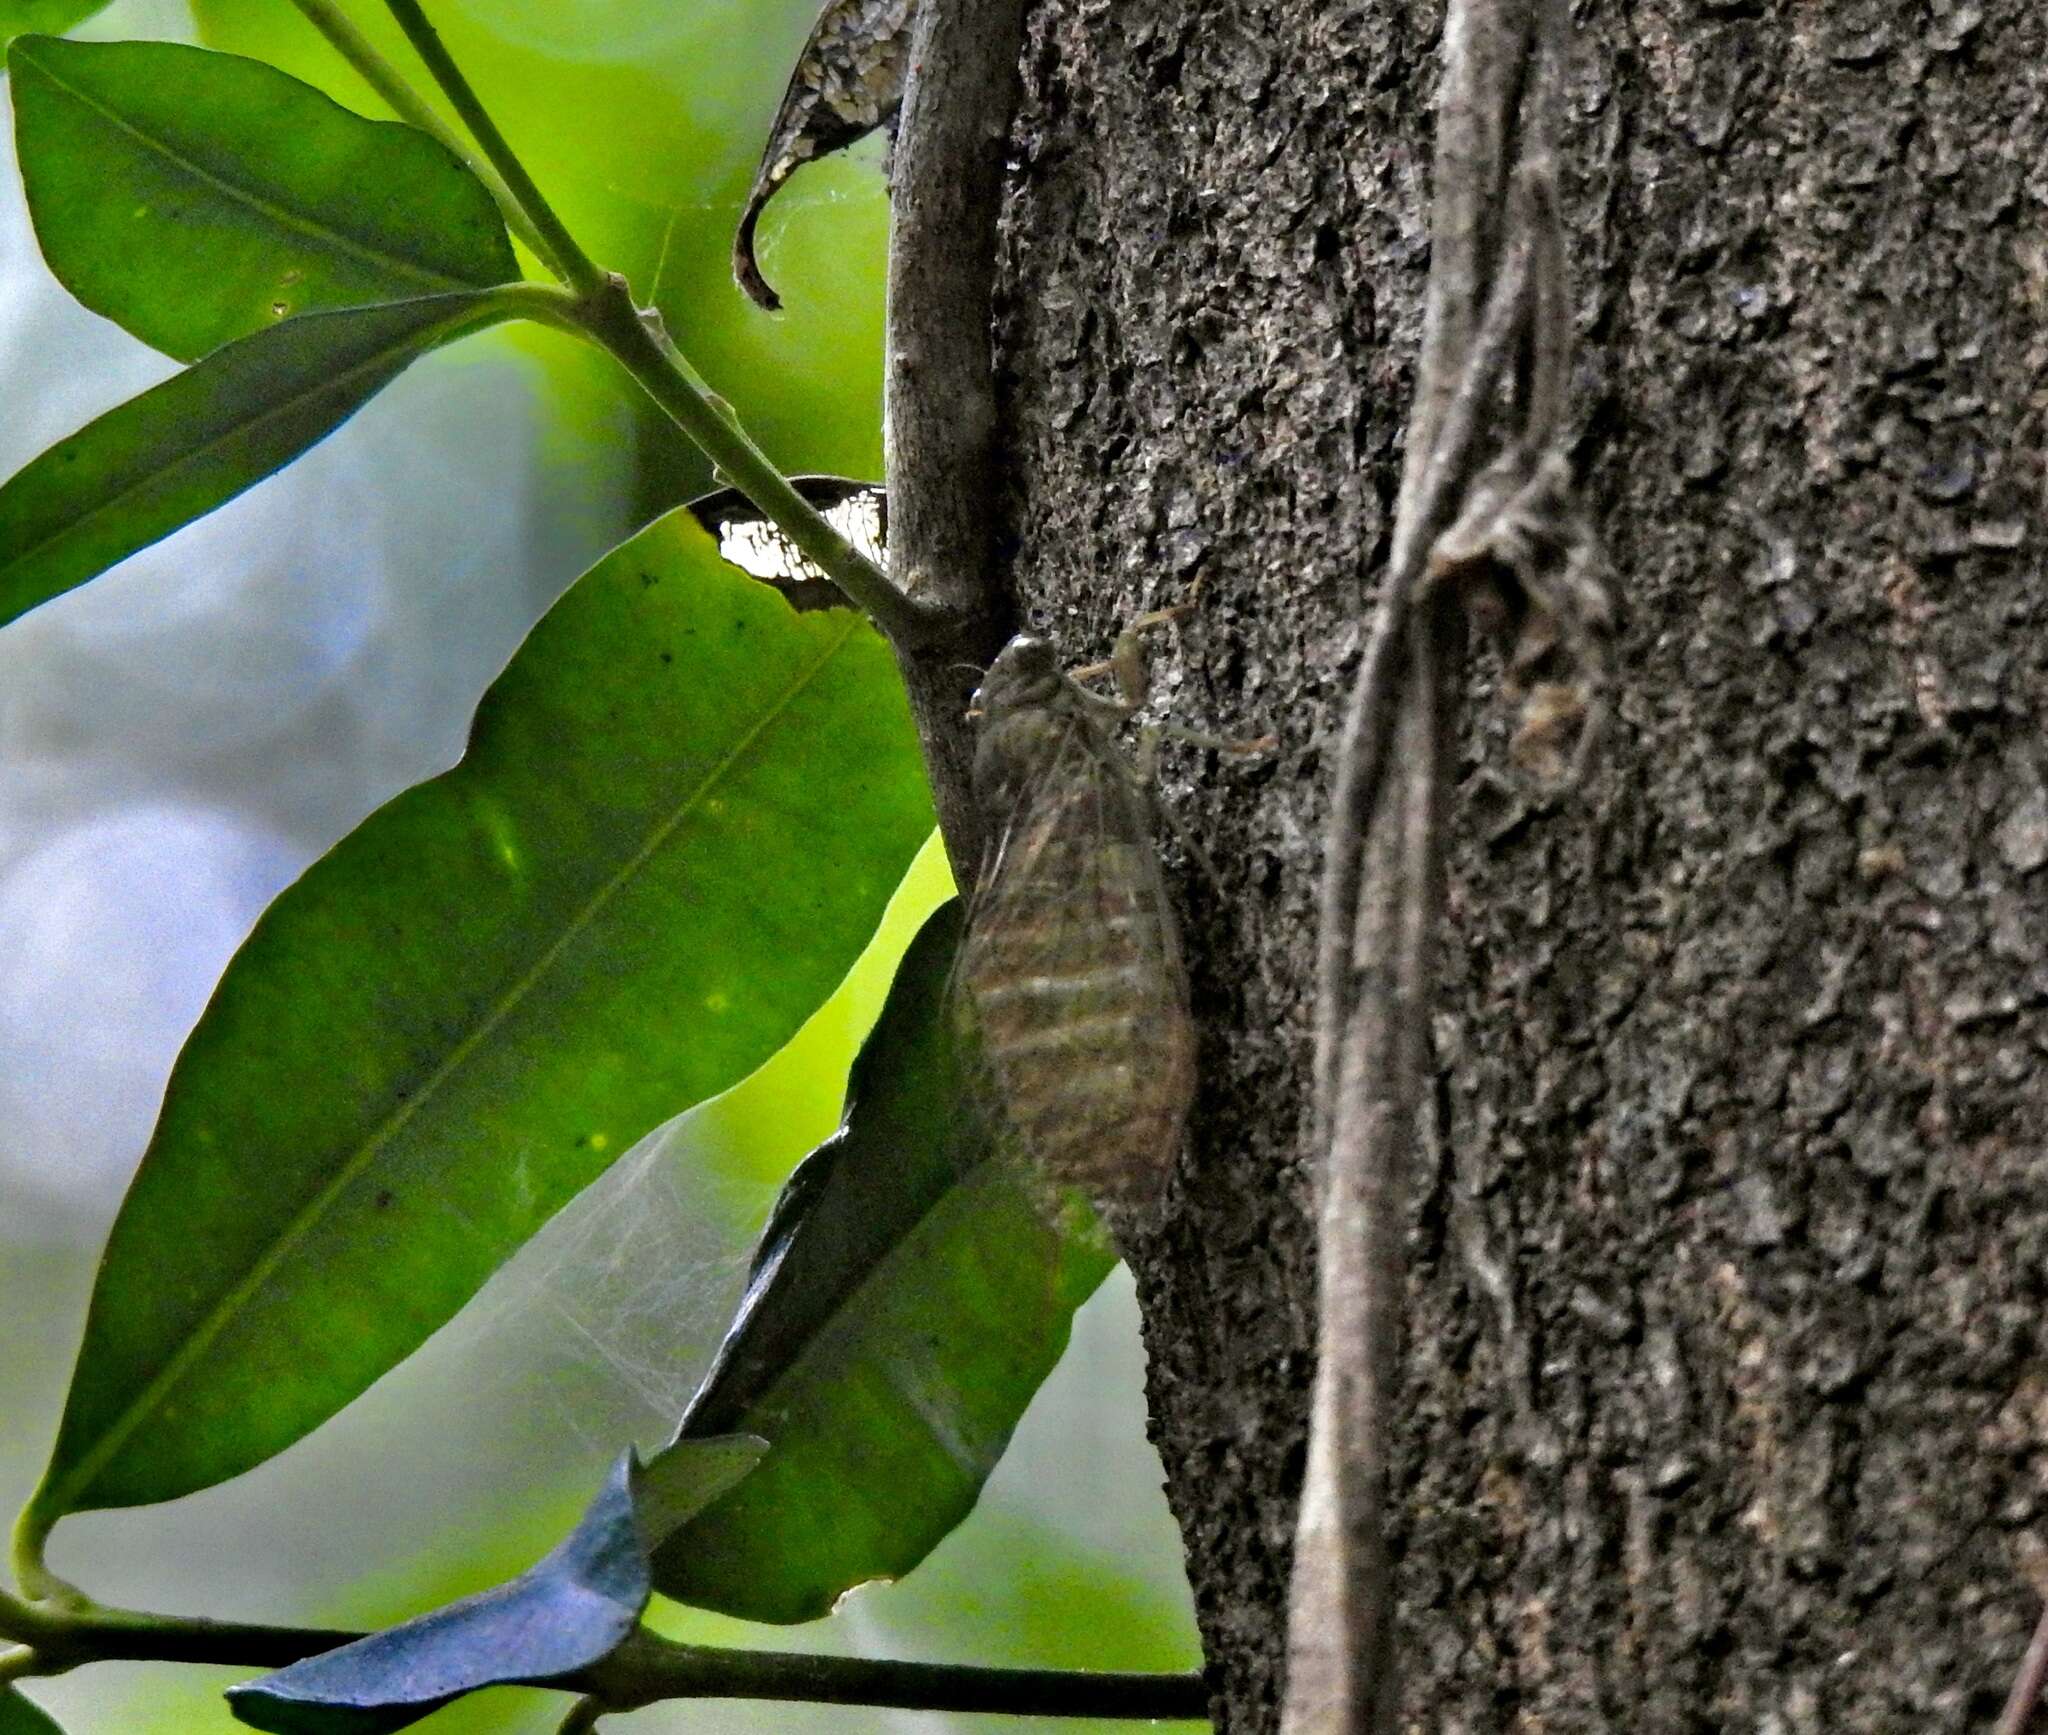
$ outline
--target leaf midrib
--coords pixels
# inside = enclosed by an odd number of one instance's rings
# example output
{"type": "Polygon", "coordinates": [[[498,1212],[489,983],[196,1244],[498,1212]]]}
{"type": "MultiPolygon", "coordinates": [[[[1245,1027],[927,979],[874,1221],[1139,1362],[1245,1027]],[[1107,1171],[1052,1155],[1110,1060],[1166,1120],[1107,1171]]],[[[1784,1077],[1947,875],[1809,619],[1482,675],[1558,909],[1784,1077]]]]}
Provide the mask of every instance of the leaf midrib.
{"type": "MultiPolygon", "coordinates": [[[[238,420],[204,443],[188,450],[171,462],[152,469],[84,513],[70,518],[30,547],[13,552],[0,568],[0,584],[32,565],[38,557],[143,492],[214,455],[221,448],[272,420],[352,385],[364,375],[384,367],[407,350],[422,352],[437,345],[422,342],[423,337],[443,326],[455,326],[472,314],[483,315],[493,311],[486,303],[460,310],[450,309],[447,320],[427,322],[341,372],[325,376],[303,389],[238,420]]],[[[299,316],[308,320],[342,319],[369,309],[347,309],[299,316]]],[[[201,361],[155,390],[162,390],[187,378],[193,369],[206,365],[201,361]]],[[[0,602],[0,622],[14,618],[26,608],[9,613],[5,604],[0,602]]],[[[96,421],[69,438],[75,441],[90,433],[96,421]]],[[[489,291],[467,290],[465,296],[488,297],[489,291]]],[[[128,406],[124,405],[106,413],[110,417],[128,406]]],[[[452,341],[452,332],[437,341],[452,341]]],[[[284,330],[284,324],[269,329],[284,330]]]]}
{"type": "MultiPolygon", "coordinates": [[[[388,252],[344,231],[322,225],[279,204],[254,189],[232,181],[178,151],[171,144],[148,133],[100,99],[66,81],[33,53],[16,47],[10,57],[31,67],[49,84],[171,164],[235,202],[289,230],[329,246],[332,252],[405,276],[439,291],[487,288],[491,286],[449,275],[388,252]]],[[[402,123],[380,123],[358,116],[367,125],[402,123]]]]}
{"type": "Polygon", "coordinates": [[[806,666],[636,852],[595,891],[561,933],[432,1074],[355,1149],[331,1181],[295,1214],[260,1260],[221,1299],[89,1451],[78,1458],[71,1472],[37,1496],[32,1505],[56,1516],[81,1509],[75,1503],[225,1329],[342,1194],[532,992],[563,952],[666,844],[680,826],[843,649],[861,623],[855,618],[806,666]]]}
{"type": "MultiPolygon", "coordinates": [[[[722,1409],[713,1410],[717,1420],[714,1436],[692,1435],[693,1417],[686,1409],[677,1440],[715,1436],[715,1433],[747,1431],[790,1382],[803,1376],[824,1342],[875,1287],[891,1278],[907,1247],[962,1189],[987,1184],[989,1164],[1006,1159],[992,1139],[980,1158],[940,1188],[877,1251],[870,1250],[856,1271],[850,1266],[848,1279],[828,1292],[829,1300],[819,1317],[790,1340],[788,1353],[780,1356],[767,1378],[737,1404],[728,1400],[722,1409]]],[[[783,1257],[791,1255],[810,1224],[809,1217],[792,1224],[783,1241],[783,1257]]]]}

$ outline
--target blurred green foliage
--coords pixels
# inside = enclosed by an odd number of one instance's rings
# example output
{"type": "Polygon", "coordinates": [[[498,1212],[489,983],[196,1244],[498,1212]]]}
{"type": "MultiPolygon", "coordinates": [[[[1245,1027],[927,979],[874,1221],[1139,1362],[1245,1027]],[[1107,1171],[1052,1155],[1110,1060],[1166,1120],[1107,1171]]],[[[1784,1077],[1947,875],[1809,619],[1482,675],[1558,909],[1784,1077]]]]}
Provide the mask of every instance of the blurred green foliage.
{"type": "MultiPolygon", "coordinates": [[[[641,298],[658,307],[682,351],[740,411],[750,431],[782,469],[880,477],[881,344],[887,203],[875,162],[879,145],[805,169],[763,219],[761,254],[786,299],[779,317],[756,310],[730,280],[730,236],[787,77],[817,10],[810,0],[707,0],[683,7],[658,0],[454,0],[434,7],[435,24],[550,199],[593,257],[628,276],[641,298]]],[[[282,0],[199,0],[193,9],[203,42],[272,62],[367,114],[387,112],[356,76],[282,0]]],[[[635,517],[640,520],[710,485],[701,457],[654,411],[635,411],[635,517]]],[[[546,346],[564,392],[613,399],[619,390],[607,361],[546,346]]],[[[395,26],[374,6],[355,5],[351,15],[402,66],[411,64],[395,26]]]]}
{"type": "MultiPolygon", "coordinates": [[[[679,344],[783,468],[879,476],[885,190],[875,168],[879,144],[804,170],[764,220],[760,251],[788,311],[763,315],[729,281],[729,236],[785,79],[815,10],[812,0],[429,0],[436,22],[510,138],[586,247],[659,307],[679,344]]],[[[837,1617],[791,1635],[662,1605],[657,1625],[692,1640],[881,1650],[966,1661],[1136,1668],[1190,1667],[1198,1658],[1168,1520],[1155,1494],[1113,1539],[1079,1547],[1047,1523],[1025,1488],[1003,1486],[902,1585],[861,1590],[837,1617]]],[[[367,1454],[317,1435],[273,1468],[205,1497],[219,1513],[287,1484],[308,1496],[307,1527],[342,1526],[396,1474],[447,1491],[448,1522],[409,1559],[363,1560],[346,1581],[300,1568],[288,1554],[257,1562],[226,1541],[219,1559],[184,1557],[194,1598],[207,1612],[309,1621],[387,1622],[509,1576],[538,1556],[574,1522],[601,1451],[573,1436],[537,1450],[519,1474],[480,1487],[462,1456],[490,1436],[545,1432],[517,1403],[421,1420],[397,1446],[367,1454]]],[[[846,1066],[911,932],[949,889],[941,856],[928,849],[848,984],[759,1073],[692,1116],[647,1179],[691,1192],[737,1263],[782,1174],[835,1120],[846,1066]]],[[[631,474],[621,533],[708,484],[704,463],[598,354],[544,332],[518,327],[472,346],[518,345],[547,370],[553,408],[550,463],[631,474]]],[[[91,1264],[76,1249],[10,1246],[0,1224],[0,1294],[35,1298],[0,1361],[0,1494],[23,1491],[50,1439],[91,1264]]],[[[233,1728],[217,1693],[245,1670],[100,1666],[33,1692],[65,1713],[70,1734],[174,1735],[233,1728]]],[[[271,62],[369,115],[384,109],[284,0],[195,0],[198,40],[271,62]]],[[[662,1707],[634,1718],[632,1728],[858,1732],[898,1728],[895,1714],[797,1707],[662,1707]]],[[[488,1693],[449,1708],[423,1726],[439,1734],[552,1729],[562,1707],[543,1694],[488,1693]]],[[[1135,1363],[1126,1356],[1117,1393],[1121,1487],[1154,1488],[1157,1473],[1136,1427],[1135,1363]]],[[[1023,1454],[1044,1475],[1069,1476],[1062,1438],[1098,1398],[1061,1387],[1037,1411],[1060,1419],[1023,1454]]],[[[400,64],[411,64],[394,28],[365,0],[349,10],[400,64]]],[[[438,1340],[417,1361],[443,1371],[459,1351],[438,1340]]],[[[147,1523],[150,1513],[95,1522],[102,1558],[116,1522],[147,1523]]],[[[64,6],[39,0],[38,26],[62,28],[64,6]]],[[[91,33],[119,35],[132,7],[108,13],[91,33]]],[[[422,1375],[389,1383],[417,1407],[422,1375]]]]}

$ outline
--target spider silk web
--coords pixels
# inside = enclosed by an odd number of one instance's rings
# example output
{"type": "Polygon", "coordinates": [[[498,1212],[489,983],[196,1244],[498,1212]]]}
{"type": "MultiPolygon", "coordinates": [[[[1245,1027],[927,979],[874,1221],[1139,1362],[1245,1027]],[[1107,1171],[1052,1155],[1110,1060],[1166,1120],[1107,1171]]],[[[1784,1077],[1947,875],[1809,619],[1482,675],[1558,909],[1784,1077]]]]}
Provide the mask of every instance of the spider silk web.
{"type": "MultiPolygon", "coordinates": [[[[645,1448],[666,1441],[711,1360],[743,1290],[757,1237],[789,1172],[836,1124],[852,1054],[879,1011],[904,946],[951,888],[943,851],[934,835],[910,866],[869,945],[839,986],[790,1042],[739,1085],[651,1133],[559,1212],[421,1353],[462,1389],[451,1407],[517,1416],[520,1426],[607,1455],[633,1440],[645,1448]]],[[[506,1184],[520,1184],[515,1162],[506,1184]]]]}
{"type": "Polygon", "coordinates": [[[719,1117],[715,1106],[682,1117],[646,1137],[565,1207],[489,1282],[426,1351],[459,1374],[467,1408],[516,1408],[523,1426],[600,1456],[634,1441],[646,1449],[667,1439],[708,1364],[743,1286],[755,1235],[773,1199],[775,1183],[736,1175],[722,1158],[719,1117]]]}

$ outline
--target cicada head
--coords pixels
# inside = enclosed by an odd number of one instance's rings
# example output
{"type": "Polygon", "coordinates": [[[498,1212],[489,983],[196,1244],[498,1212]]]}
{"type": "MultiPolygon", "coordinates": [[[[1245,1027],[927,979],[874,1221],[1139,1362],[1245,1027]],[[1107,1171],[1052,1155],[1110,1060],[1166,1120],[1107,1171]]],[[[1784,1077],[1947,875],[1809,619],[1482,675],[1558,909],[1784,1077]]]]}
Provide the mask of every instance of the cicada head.
{"type": "Polygon", "coordinates": [[[1012,809],[1024,793],[1022,780],[1043,769],[1052,758],[1051,741],[1072,727],[1057,716],[1067,680],[1048,640],[1021,634],[1007,644],[988,669],[972,704],[981,721],[974,764],[975,788],[985,808],[993,814],[1012,809]]]}
{"type": "Polygon", "coordinates": [[[974,707],[984,718],[984,727],[1018,708],[1044,705],[1053,702],[1065,679],[1050,641],[1033,635],[1021,634],[1012,638],[991,664],[974,698],[974,707]]]}

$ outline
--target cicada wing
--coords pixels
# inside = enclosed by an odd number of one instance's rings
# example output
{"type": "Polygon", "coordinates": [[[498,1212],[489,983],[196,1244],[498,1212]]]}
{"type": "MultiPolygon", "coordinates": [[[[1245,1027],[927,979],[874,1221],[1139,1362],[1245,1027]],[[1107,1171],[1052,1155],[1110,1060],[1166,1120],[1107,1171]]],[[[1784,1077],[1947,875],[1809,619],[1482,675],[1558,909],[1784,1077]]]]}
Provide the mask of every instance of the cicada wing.
{"type": "Polygon", "coordinates": [[[1155,1214],[1179,1146],[1194,1083],[1193,1034],[1174,918],[1152,840],[1150,807],[1113,751],[1078,714],[1056,732],[1042,765],[1023,784],[977,889],[959,963],[961,1008],[972,1024],[985,1085],[1021,1148],[1055,1188],[1076,1188],[1120,1217],[1149,1221],[1155,1214]]]}

